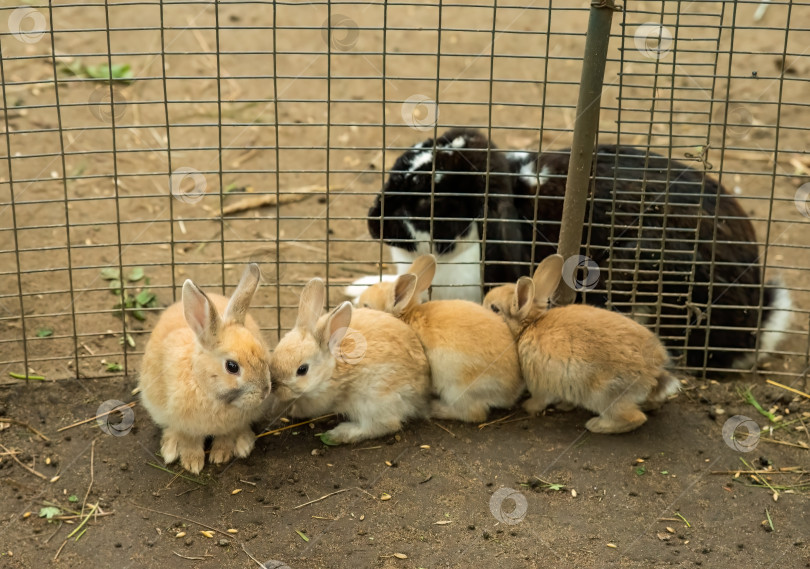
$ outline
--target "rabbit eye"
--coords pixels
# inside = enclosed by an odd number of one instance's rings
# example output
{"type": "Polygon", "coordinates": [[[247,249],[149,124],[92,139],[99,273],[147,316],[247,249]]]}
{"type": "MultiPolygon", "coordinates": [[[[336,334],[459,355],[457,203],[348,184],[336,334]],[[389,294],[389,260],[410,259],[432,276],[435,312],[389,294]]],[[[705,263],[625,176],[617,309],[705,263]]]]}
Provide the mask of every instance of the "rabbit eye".
{"type": "Polygon", "coordinates": [[[309,365],[307,364],[303,364],[297,369],[296,373],[299,377],[300,376],[306,375],[309,369],[309,365]]]}
{"type": "Polygon", "coordinates": [[[492,305],[491,308],[492,311],[497,314],[500,313],[500,309],[495,305],[492,305]]]}
{"type": "Polygon", "coordinates": [[[228,373],[234,374],[238,373],[240,369],[239,365],[236,361],[232,360],[227,360],[225,364],[226,369],[228,373]]]}

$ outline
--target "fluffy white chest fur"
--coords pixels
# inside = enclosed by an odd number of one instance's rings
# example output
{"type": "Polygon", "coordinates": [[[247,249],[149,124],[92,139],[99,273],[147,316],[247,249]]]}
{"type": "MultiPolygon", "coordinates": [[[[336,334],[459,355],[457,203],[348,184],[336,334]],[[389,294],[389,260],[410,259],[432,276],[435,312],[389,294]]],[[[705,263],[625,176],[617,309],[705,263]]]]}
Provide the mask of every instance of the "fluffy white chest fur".
{"type": "MultiPolygon", "coordinates": [[[[482,299],[481,292],[481,246],[477,224],[472,223],[467,234],[457,239],[454,251],[443,255],[436,255],[437,261],[436,273],[432,283],[432,299],[461,299],[480,303],[482,299]]],[[[416,257],[430,253],[430,233],[416,230],[410,222],[406,221],[404,223],[417,245],[415,253],[394,247],[390,248],[392,260],[396,267],[397,274],[405,273],[416,257]]]]}
{"type": "MultiPolygon", "coordinates": [[[[432,299],[462,299],[478,303],[482,302],[481,271],[481,248],[477,225],[472,223],[466,236],[458,238],[453,252],[445,255],[437,255],[437,267],[432,286],[432,299]]],[[[414,253],[395,247],[389,247],[393,264],[396,266],[396,275],[382,275],[382,281],[394,281],[398,275],[406,272],[416,257],[430,253],[429,236],[427,232],[417,231],[409,221],[404,223],[418,246],[414,253]]],[[[366,276],[355,281],[345,289],[345,294],[356,302],[365,289],[381,280],[379,276],[366,276]]]]}

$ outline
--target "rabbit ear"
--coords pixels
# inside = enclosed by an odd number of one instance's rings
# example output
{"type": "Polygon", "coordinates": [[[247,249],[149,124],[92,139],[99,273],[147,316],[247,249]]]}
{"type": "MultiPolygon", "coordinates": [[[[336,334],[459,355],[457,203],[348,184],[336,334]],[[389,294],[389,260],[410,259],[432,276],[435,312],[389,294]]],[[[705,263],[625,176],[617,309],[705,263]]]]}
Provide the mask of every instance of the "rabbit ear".
{"type": "Polygon", "coordinates": [[[326,347],[334,354],[336,349],[340,345],[348,330],[351,320],[353,312],[353,307],[349,301],[345,301],[333,310],[327,319],[321,337],[321,342],[322,346],[326,347]]]}
{"type": "Polygon", "coordinates": [[[299,309],[295,327],[310,332],[314,332],[318,321],[323,311],[323,307],[325,299],[325,286],[323,281],[318,278],[314,278],[306,284],[301,294],[299,302],[299,309]]]}
{"type": "Polygon", "coordinates": [[[410,272],[399,276],[395,282],[391,292],[392,300],[392,314],[399,316],[410,303],[415,293],[418,282],[418,277],[410,272]]]}
{"type": "Polygon", "coordinates": [[[518,279],[512,303],[512,312],[518,319],[522,319],[527,316],[535,297],[535,286],[533,280],[525,276],[518,279]]]}
{"type": "Polygon", "coordinates": [[[261,277],[259,266],[255,263],[251,263],[246,268],[236,289],[230,299],[225,309],[224,318],[225,322],[234,322],[238,324],[244,324],[246,315],[252,299],[258,287],[261,277]]]}
{"type": "Polygon", "coordinates": [[[427,254],[419,257],[414,260],[407,272],[416,276],[415,290],[415,294],[420,294],[429,288],[435,275],[436,269],[436,260],[433,255],[427,254]]]}
{"type": "Polygon", "coordinates": [[[562,256],[558,254],[554,254],[545,258],[538,266],[532,279],[534,283],[537,302],[546,307],[551,296],[558,287],[562,274],[562,269],[564,261],[562,256]]]}
{"type": "Polygon", "coordinates": [[[220,317],[215,307],[205,293],[190,280],[185,280],[182,291],[182,297],[185,319],[202,346],[210,349],[216,346],[220,328],[220,317]]]}

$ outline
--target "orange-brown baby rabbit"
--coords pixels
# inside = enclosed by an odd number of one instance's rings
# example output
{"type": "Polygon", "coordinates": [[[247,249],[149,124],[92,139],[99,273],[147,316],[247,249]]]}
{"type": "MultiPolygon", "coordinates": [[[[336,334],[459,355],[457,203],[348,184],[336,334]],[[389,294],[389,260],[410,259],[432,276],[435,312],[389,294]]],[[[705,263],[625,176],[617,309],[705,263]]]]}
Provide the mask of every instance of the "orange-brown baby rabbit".
{"type": "Polygon", "coordinates": [[[195,474],[201,471],[205,463],[204,442],[208,435],[214,436],[209,458],[211,463],[224,463],[234,456],[246,458],[254,447],[255,437],[250,424],[261,417],[271,386],[268,352],[258,326],[246,312],[261,279],[258,265],[250,264],[246,269],[232,297],[204,293],[190,279],[184,282],[181,300],[166,309],[154,329],[145,350],[140,377],[141,398],[144,406],[162,430],[161,453],[167,464],[179,459],[185,469],[195,474]]]}
{"type": "Polygon", "coordinates": [[[533,278],[521,277],[515,285],[505,285],[492,290],[485,296],[484,305],[502,316],[518,340],[518,349],[522,371],[532,397],[523,406],[529,412],[539,412],[551,404],[563,409],[580,406],[599,414],[585,424],[590,431],[601,433],[619,433],[636,429],[648,419],[643,410],[655,409],[679,389],[679,383],[666,369],[670,358],[658,338],[646,328],[627,317],[604,309],[578,304],[548,309],[548,300],[560,282],[563,260],[560,255],[551,255],[540,264],[533,278]]]}
{"type": "Polygon", "coordinates": [[[467,300],[438,300],[420,304],[420,297],[430,286],[436,271],[436,261],[432,254],[416,258],[407,273],[401,275],[393,282],[383,282],[374,284],[360,294],[358,305],[391,313],[413,328],[421,341],[430,364],[433,389],[439,398],[432,403],[432,417],[475,422],[485,421],[490,407],[508,408],[513,405],[524,390],[518,359],[515,339],[502,319],[480,305],[467,300]]]}
{"type": "Polygon", "coordinates": [[[408,418],[424,417],[430,390],[430,372],[426,357],[417,337],[409,327],[392,316],[381,312],[362,309],[354,310],[349,302],[344,302],[329,313],[322,315],[325,296],[323,280],[311,279],[302,292],[295,327],[280,340],[272,355],[272,370],[275,392],[281,401],[292,401],[291,414],[295,416],[310,417],[332,412],[344,415],[348,419],[320,437],[327,444],[351,443],[396,432],[408,418]]]}

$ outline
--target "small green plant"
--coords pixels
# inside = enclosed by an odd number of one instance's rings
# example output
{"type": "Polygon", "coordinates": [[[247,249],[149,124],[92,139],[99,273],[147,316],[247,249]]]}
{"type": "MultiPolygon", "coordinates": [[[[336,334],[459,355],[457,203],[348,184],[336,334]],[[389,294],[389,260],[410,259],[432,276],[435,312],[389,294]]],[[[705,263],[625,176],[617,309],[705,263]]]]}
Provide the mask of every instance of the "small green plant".
{"type": "Polygon", "coordinates": [[[119,363],[113,362],[108,362],[104,365],[106,365],[106,371],[111,372],[119,372],[123,370],[123,368],[119,363]]]}
{"type": "MultiPolygon", "coordinates": [[[[120,310],[119,317],[123,317],[127,314],[140,321],[147,319],[143,309],[157,307],[156,295],[147,288],[151,282],[145,276],[144,268],[135,267],[125,276],[127,282],[134,283],[144,280],[144,286],[137,294],[133,295],[128,291],[123,292],[123,301],[115,304],[113,308],[120,310]]],[[[111,292],[118,297],[122,298],[122,280],[120,271],[116,268],[106,268],[101,270],[101,278],[108,281],[111,292]]]]}
{"type": "Polygon", "coordinates": [[[62,67],[68,74],[104,82],[115,81],[126,83],[130,82],[134,75],[130,65],[128,64],[112,64],[111,66],[105,63],[94,65],[87,65],[79,61],[68,63],[62,63],[62,67]]]}
{"type": "Polygon", "coordinates": [[[53,329],[47,328],[41,328],[36,330],[36,336],[39,338],[44,338],[52,336],[54,332],[53,329]]]}

